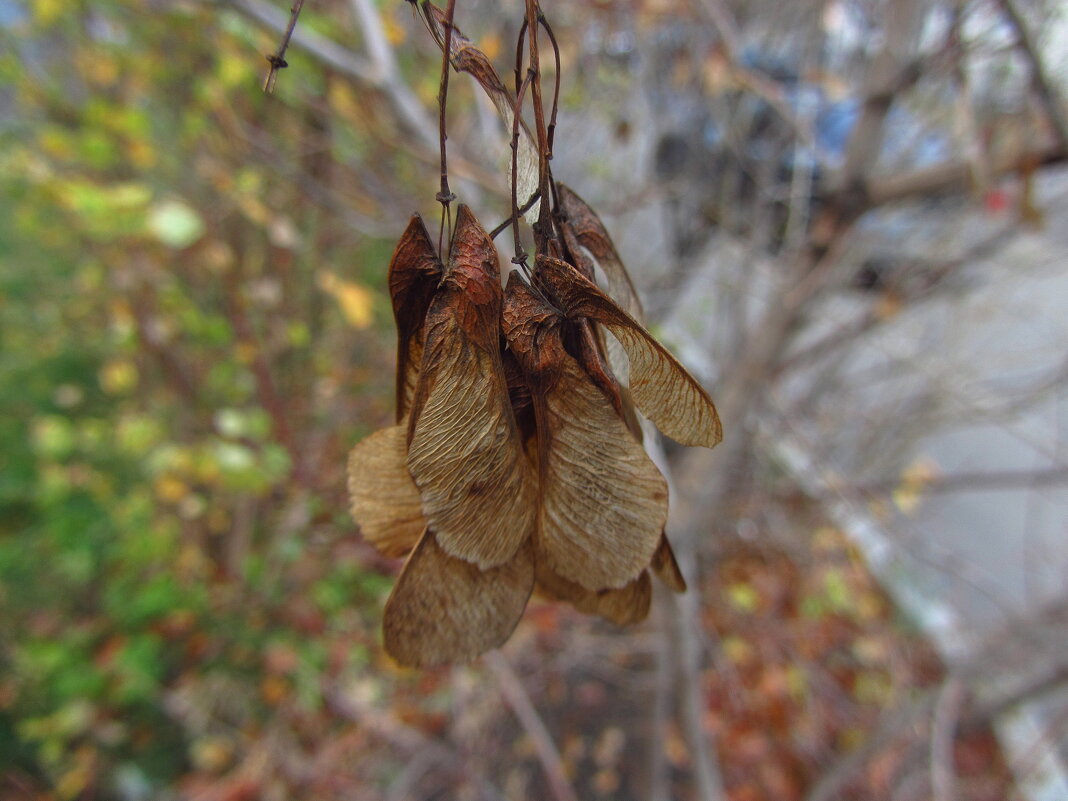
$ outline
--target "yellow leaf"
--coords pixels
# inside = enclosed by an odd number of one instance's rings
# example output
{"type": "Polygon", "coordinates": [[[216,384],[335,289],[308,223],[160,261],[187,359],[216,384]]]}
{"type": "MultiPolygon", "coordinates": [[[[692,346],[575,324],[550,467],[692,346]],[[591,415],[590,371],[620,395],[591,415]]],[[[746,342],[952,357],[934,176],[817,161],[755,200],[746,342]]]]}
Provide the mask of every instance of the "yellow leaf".
{"type": "Polygon", "coordinates": [[[157,479],[155,483],[155,490],[157,497],[166,502],[174,503],[182,499],[188,494],[189,488],[184,482],[174,476],[164,475],[157,479]]]}
{"type": "Polygon", "coordinates": [[[938,477],[939,473],[938,466],[930,459],[921,457],[906,467],[901,476],[901,482],[893,493],[893,502],[903,514],[910,514],[916,510],[928,485],[938,477]]]}
{"type": "Polygon", "coordinates": [[[35,18],[42,26],[51,24],[57,20],[64,10],[64,5],[63,0],[37,0],[33,5],[33,13],[35,18]]]}
{"type": "Polygon", "coordinates": [[[373,318],[372,313],[373,295],[367,288],[355,283],[345,281],[332,272],[328,271],[320,271],[318,278],[318,286],[324,291],[332,295],[338,303],[347,322],[355,328],[360,329],[366,329],[372,324],[373,318]]]}
{"type": "Polygon", "coordinates": [[[406,28],[402,25],[394,17],[384,16],[382,20],[386,38],[390,45],[396,47],[405,43],[407,36],[406,28]]]}
{"type": "Polygon", "coordinates": [[[480,48],[489,60],[494,61],[500,55],[501,49],[501,36],[497,33],[491,33],[482,39],[480,43],[480,48]]]}
{"type": "Polygon", "coordinates": [[[104,365],[99,374],[100,384],[105,392],[112,395],[123,394],[130,391],[137,385],[139,378],[138,369],[132,362],[123,360],[113,360],[104,365]]]}

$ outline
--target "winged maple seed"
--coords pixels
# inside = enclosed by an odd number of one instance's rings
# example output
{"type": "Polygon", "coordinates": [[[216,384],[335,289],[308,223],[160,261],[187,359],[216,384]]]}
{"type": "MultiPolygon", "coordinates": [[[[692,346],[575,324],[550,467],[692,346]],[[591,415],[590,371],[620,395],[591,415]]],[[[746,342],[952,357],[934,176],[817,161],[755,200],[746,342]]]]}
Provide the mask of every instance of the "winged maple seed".
{"type": "MultiPolygon", "coordinates": [[[[468,660],[503,643],[514,630],[533,591],[620,624],[633,624],[648,616],[654,574],[675,593],[687,588],[664,530],[668,512],[668,484],[644,449],[636,409],[679,443],[712,447],[721,439],[720,422],[708,394],[642,326],[642,307],[620,256],[597,213],[571,189],[550,179],[551,122],[547,131],[541,110],[535,27],[548,27],[534,0],[526,0],[529,65],[526,79],[516,78],[519,99],[529,83],[535,104],[535,132],[524,123],[517,103],[488,60],[452,23],[453,3],[445,13],[424,1],[424,18],[454,69],[470,74],[494,102],[514,138],[512,210],[516,259],[529,279],[513,270],[503,290],[497,248],[467,206],[459,206],[444,265],[420,216],[413,216],[395,249],[389,268],[389,288],[397,329],[396,422],[355,445],[348,460],[352,513],[366,539],[385,556],[407,557],[384,609],[385,650],[400,664],[417,667],[468,660]],[[532,223],[537,253],[532,273],[526,265],[517,226],[523,217],[532,223]]],[[[448,208],[444,127],[447,72],[444,65],[440,101],[443,207],[448,208]]]]}

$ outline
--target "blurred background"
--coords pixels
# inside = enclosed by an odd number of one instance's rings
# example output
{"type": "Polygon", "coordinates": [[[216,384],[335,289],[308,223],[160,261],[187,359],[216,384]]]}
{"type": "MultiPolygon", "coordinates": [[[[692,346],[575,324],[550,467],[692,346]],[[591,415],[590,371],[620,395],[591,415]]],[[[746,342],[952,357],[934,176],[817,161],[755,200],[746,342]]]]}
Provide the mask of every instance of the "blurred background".
{"type": "MultiPolygon", "coordinates": [[[[307,0],[274,95],[260,89],[289,10],[275,0],[0,0],[0,799],[384,799],[727,799],[1068,800],[1068,200],[1068,8],[1055,0],[543,0],[561,47],[562,98],[553,172],[599,210],[636,280],[654,332],[706,383],[719,407],[727,439],[713,452],[654,446],[673,483],[671,534],[692,587],[686,596],[657,595],[649,622],[627,631],[536,600],[508,645],[473,665],[418,672],[395,669],[381,651],[380,613],[398,566],[367,547],[348,514],[343,463],[353,443],[392,420],[394,333],[384,278],[394,243],[414,209],[436,221],[438,50],[409,4],[396,0],[307,0]]],[[[489,228],[507,217],[507,140],[491,104],[463,74],[451,81],[449,128],[452,187],[489,228]]],[[[509,76],[522,9],[519,0],[458,0],[455,22],[509,76]]]]}

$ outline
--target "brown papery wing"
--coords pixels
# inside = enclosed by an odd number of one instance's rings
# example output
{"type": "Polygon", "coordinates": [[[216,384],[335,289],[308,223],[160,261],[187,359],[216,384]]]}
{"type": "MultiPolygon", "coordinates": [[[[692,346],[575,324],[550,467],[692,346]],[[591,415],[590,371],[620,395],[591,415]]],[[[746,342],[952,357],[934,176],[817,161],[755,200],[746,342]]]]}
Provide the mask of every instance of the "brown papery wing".
{"type": "Polygon", "coordinates": [[[585,201],[566,185],[557,183],[560,208],[566,220],[564,227],[569,230],[565,237],[572,234],[579,244],[587,249],[602,269],[608,284],[608,293],[627,313],[640,322],[644,320],[642,305],[629,275],[601,219],[585,201]]]}
{"type": "Polygon", "coordinates": [[[682,593],[686,591],[687,587],[685,580],[678,565],[672,548],[665,534],[663,534],[650,565],[653,571],[664,584],[675,593],[682,593]]]}
{"type": "Polygon", "coordinates": [[[508,287],[502,327],[530,387],[539,444],[539,512],[536,542],[538,562],[558,575],[591,590],[624,587],[648,565],[657,546],[667,515],[667,486],[661,474],[629,431],[610,401],[564,349],[560,332],[562,320],[514,272],[508,287]]]}
{"type": "Polygon", "coordinates": [[[714,405],[707,393],[685,368],[632,317],[565,261],[538,256],[535,278],[561,307],[569,318],[588,318],[606,327],[626,351],[630,364],[629,390],[635,405],[666,435],[684,445],[715,446],[722,438],[722,428],[714,405]]]}
{"type": "Polygon", "coordinates": [[[398,336],[396,378],[396,418],[398,422],[406,415],[414,390],[422,351],[424,319],[443,273],[443,268],[421,218],[417,213],[411,219],[396,247],[390,263],[388,282],[398,336]]]}
{"type": "Polygon", "coordinates": [[[533,468],[527,459],[511,407],[500,350],[500,324],[502,297],[496,251],[492,242],[465,206],[459,208],[448,274],[427,315],[425,344],[409,429],[408,466],[421,495],[423,511],[445,553],[477,564],[482,570],[505,563],[533,532],[537,488],[533,468]]]}
{"type": "Polygon", "coordinates": [[[426,526],[419,494],[406,465],[407,425],[398,425],[379,430],[358,443],[351,451],[348,463],[348,483],[352,513],[364,537],[382,554],[389,557],[406,556],[414,547],[426,526]]]}
{"type": "Polygon", "coordinates": [[[536,590],[550,599],[569,603],[582,613],[597,615],[619,625],[631,625],[642,621],[647,617],[651,605],[652,587],[648,572],[644,571],[622,588],[596,591],[585,588],[546,569],[539,563],[536,573],[536,590]]]}
{"type": "Polygon", "coordinates": [[[533,587],[534,569],[532,546],[528,540],[505,564],[485,571],[466,561],[449,556],[436,542],[433,532],[427,530],[406,562],[385,606],[383,621],[384,643],[387,652],[401,665],[422,668],[449,662],[465,662],[506,642],[521,617],[533,587]]]}

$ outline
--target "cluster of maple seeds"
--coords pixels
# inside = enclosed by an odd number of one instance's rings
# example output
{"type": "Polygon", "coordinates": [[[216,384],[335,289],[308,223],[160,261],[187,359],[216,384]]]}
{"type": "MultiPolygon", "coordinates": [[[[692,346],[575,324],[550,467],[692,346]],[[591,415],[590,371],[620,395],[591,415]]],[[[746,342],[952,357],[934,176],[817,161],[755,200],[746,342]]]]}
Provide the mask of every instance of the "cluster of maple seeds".
{"type": "MultiPolygon", "coordinates": [[[[548,192],[546,158],[541,158],[539,223],[534,226],[537,253],[533,269],[512,270],[503,289],[497,247],[467,206],[459,206],[446,260],[441,259],[420,216],[414,215],[395,249],[389,270],[389,287],[397,328],[396,423],[358,442],[348,459],[352,512],[365,538],[386,556],[407,558],[384,610],[385,649],[400,664],[417,667],[470,659],[503,643],[515,628],[533,591],[624,625],[644,620],[651,602],[650,570],[676,593],[686,589],[664,530],[668,511],[667,483],[642,446],[636,409],[680,444],[713,447],[722,436],[714,404],[698,383],[641,325],[641,306],[618,253],[596,213],[569,188],[556,182],[548,192]],[[606,279],[607,294],[595,284],[595,263],[606,279]]],[[[521,216],[513,195],[513,224],[521,216]]],[[[504,88],[493,73],[495,91],[504,88]]]]}

